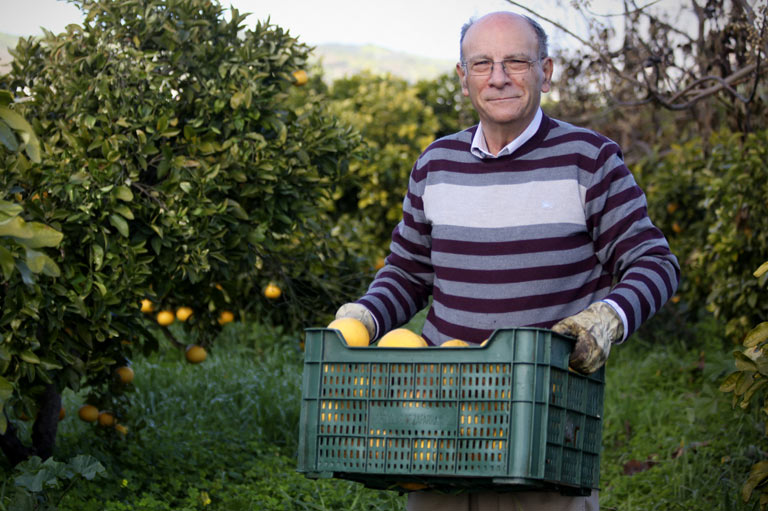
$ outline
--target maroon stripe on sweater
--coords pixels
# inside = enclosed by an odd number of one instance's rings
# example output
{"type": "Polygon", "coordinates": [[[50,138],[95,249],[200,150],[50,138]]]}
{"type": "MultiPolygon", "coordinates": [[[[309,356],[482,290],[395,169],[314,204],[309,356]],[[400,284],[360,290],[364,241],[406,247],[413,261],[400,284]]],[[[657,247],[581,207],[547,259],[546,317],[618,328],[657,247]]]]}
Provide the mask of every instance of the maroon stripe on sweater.
{"type": "Polygon", "coordinates": [[[578,289],[563,290],[553,293],[502,299],[494,298],[483,299],[483,298],[464,297],[445,294],[436,286],[433,290],[434,299],[449,308],[460,310],[467,312],[499,314],[522,311],[570,303],[586,296],[594,294],[597,290],[610,287],[612,280],[611,276],[606,274],[586,283],[578,289]]]}
{"type": "MultiPolygon", "coordinates": [[[[625,253],[632,251],[634,248],[644,243],[651,242],[655,240],[663,239],[663,234],[656,228],[649,228],[631,237],[616,244],[609,258],[605,263],[606,268],[615,273],[622,273],[616,266],[625,253]]],[[[650,256],[659,255],[669,256],[669,251],[665,248],[655,245],[648,249],[643,255],[648,255],[650,256]]],[[[599,240],[596,244],[599,250],[603,250],[604,247],[600,244],[599,240]]],[[[607,243],[609,239],[602,240],[602,235],[601,240],[607,243]]]]}
{"type": "Polygon", "coordinates": [[[627,326],[629,331],[624,333],[626,337],[636,330],[638,323],[632,304],[621,295],[619,294],[612,294],[607,297],[616,302],[625,314],[627,319],[627,326]]]}
{"type": "MultiPolygon", "coordinates": [[[[417,231],[420,235],[429,236],[431,233],[431,224],[426,223],[418,222],[412,214],[404,211],[403,214],[403,223],[407,226],[417,231]]],[[[399,231],[396,227],[393,233],[393,238],[395,234],[399,235],[399,231]]]]}
{"type": "Polygon", "coordinates": [[[469,255],[488,256],[525,254],[576,249],[592,243],[591,238],[585,234],[573,236],[544,238],[530,240],[522,240],[499,242],[470,242],[458,240],[433,239],[433,251],[461,255],[469,255]]]}
{"type": "MultiPolygon", "coordinates": [[[[607,230],[603,230],[595,242],[597,251],[604,249],[606,245],[617,239],[621,239],[621,235],[631,226],[642,219],[646,217],[646,208],[641,206],[626,215],[607,230]]],[[[657,239],[662,236],[660,231],[655,228],[649,228],[642,231],[631,239],[631,247],[643,241],[653,239],[657,239]]],[[[587,228],[591,232],[598,227],[592,222],[588,221],[587,228]]],[[[626,243],[621,243],[616,246],[626,246],[626,243]]],[[[591,218],[595,219],[596,214],[591,218]]]]}
{"type": "Polygon", "coordinates": [[[619,165],[604,175],[600,181],[596,183],[587,190],[585,196],[585,202],[588,203],[606,193],[611,187],[613,182],[623,179],[628,176],[631,175],[628,169],[623,165],[619,165]]]}
{"type": "Polygon", "coordinates": [[[622,281],[614,289],[615,291],[619,291],[624,289],[629,290],[635,294],[638,300],[640,307],[641,321],[649,317],[651,312],[651,306],[646,297],[644,293],[634,285],[630,283],[622,281]]]}
{"type": "MultiPolygon", "coordinates": [[[[473,343],[481,343],[491,335],[492,330],[473,328],[462,325],[455,324],[437,316],[432,307],[428,313],[427,320],[435,326],[438,331],[450,337],[473,343]]],[[[436,343],[424,335],[425,340],[432,346],[436,343]]]]}
{"type": "Polygon", "coordinates": [[[567,264],[534,267],[515,269],[493,270],[474,270],[459,268],[434,266],[436,277],[443,280],[481,284],[502,284],[517,283],[562,278],[590,271],[600,263],[594,255],[582,260],[567,264]]]}
{"type": "MultiPolygon", "coordinates": [[[[642,268],[647,269],[656,273],[664,284],[667,292],[667,297],[673,296],[673,288],[669,276],[657,262],[649,260],[639,260],[633,266],[633,268],[642,268]]],[[[641,258],[644,257],[649,256],[653,257],[658,256],[664,257],[670,255],[671,252],[665,247],[659,246],[642,254],[641,258]]],[[[675,267],[675,273],[678,280],[679,280],[679,273],[675,267]]],[[[656,289],[655,285],[652,289],[656,289]]]]}
{"type": "Polygon", "coordinates": [[[641,282],[646,285],[654,301],[654,309],[657,310],[662,306],[662,300],[661,295],[654,281],[647,276],[643,274],[632,271],[626,273],[623,280],[626,282],[637,281],[641,282]]]}

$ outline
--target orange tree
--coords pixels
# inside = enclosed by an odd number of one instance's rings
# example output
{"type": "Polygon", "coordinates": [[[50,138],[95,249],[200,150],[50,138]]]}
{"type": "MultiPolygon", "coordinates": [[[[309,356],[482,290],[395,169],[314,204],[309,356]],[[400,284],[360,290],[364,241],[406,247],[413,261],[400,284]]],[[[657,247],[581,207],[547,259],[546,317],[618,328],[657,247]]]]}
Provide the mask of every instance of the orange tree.
{"type": "Polygon", "coordinates": [[[434,139],[439,125],[431,106],[425,103],[419,96],[419,89],[400,78],[390,75],[378,75],[365,72],[334,81],[327,94],[331,102],[331,107],[343,121],[355,127],[362,135],[368,150],[365,158],[357,159],[351,163],[351,172],[356,179],[337,192],[339,212],[342,219],[338,229],[359,230],[372,235],[379,253],[383,253],[388,246],[392,231],[400,218],[410,171],[418,156],[434,139]]]}
{"type": "Polygon", "coordinates": [[[289,98],[297,80],[292,72],[305,66],[308,48],[281,28],[260,22],[246,31],[243,16],[234,8],[228,21],[220,4],[206,0],[83,0],[84,24],[68,26],[66,32],[19,40],[10,72],[0,82],[22,102],[14,107],[29,120],[41,142],[39,163],[19,151],[2,153],[1,189],[23,200],[30,219],[44,223],[64,234],[55,259],[61,274],[31,286],[15,273],[3,284],[0,326],[0,375],[7,384],[1,389],[8,423],[0,432],[0,446],[12,465],[33,454],[49,455],[54,443],[61,389],[90,389],[89,401],[101,409],[111,409],[119,417],[125,396],[114,369],[127,364],[134,353],[158,349],[158,332],[168,332],[138,308],[142,299],[152,300],[158,310],[188,306],[194,311],[184,324],[195,344],[209,345],[219,328],[223,309],[296,328],[323,319],[329,303],[340,303],[359,292],[361,258],[348,249],[351,240],[331,235],[333,200],[330,191],[344,180],[360,139],[317,103],[296,110],[289,98]],[[20,415],[36,417],[31,446],[23,443],[14,424],[20,415]],[[271,281],[283,288],[278,299],[264,298],[262,290],[271,281]]]}

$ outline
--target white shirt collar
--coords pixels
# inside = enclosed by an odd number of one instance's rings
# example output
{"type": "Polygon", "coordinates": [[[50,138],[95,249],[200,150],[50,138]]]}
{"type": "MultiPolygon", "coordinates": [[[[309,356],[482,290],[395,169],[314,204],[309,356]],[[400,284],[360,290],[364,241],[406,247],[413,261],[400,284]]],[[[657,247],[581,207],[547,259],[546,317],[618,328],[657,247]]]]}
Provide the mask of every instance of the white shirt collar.
{"type": "Polygon", "coordinates": [[[538,108],[534,118],[522,133],[507,145],[496,155],[489,152],[482,128],[482,123],[479,123],[471,144],[471,151],[473,155],[479,158],[496,158],[510,154],[530,139],[539,129],[543,116],[541,108],[538,108]]]}

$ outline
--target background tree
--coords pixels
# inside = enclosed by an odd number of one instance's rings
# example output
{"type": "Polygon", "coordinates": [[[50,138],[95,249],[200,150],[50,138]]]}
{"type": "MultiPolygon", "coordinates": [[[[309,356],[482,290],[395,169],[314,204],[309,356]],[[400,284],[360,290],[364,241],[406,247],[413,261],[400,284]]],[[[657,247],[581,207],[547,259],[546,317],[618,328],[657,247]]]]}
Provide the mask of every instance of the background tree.
{"type": "Polygon", "coordinates": [[[5,413],[11,420],[0,445],[12,464],[45,447],[22,445],[12,424],[21,413],[39,420],[59,414],[56,396],[64,387],[92,389],[90,403],[119,417],[124,388],[115,378],[115,368],[129,364],[133,353],[153,351],[168,330],[138,308],[142,299],[150,299],[157,311],[189,306],[194,313],[183,323],[194,343],[209,346],[222,324],[234,317],[257,317],[263,321],[295,327],[325,320],[328,304],[356,296],[366,262],[348,247],[351,240],[331,235],[334,187],[342,183],[360,139],[317,103],[296,110],[288,99],[297,80],[292,73],[305,65],[309,49],[283,30],[264,22],[244,31],[244,16],[233,8],[228,22],[220,4],[206,0],[151,0],[139,3],[128,0],[82,0],[85,23],[68,27],[65,33],[19,40],[11,71],[0,83],[25,101],[23,111],[41,140],[40,163],[17,151],[4,159],[1,188],[6,195],[16,189],[31,219],[48,224],[64,235],[55,261],[62,274],[32,289],[15,273],[3,287],[3,311],[0,323],[1,377],[11,385],[4,390],[5,413]],[[283,290],[265,297],[261,290],[272,281],[283,290]],[[46,399],[44,389],[54,389],[54,397],[46,399]]]}

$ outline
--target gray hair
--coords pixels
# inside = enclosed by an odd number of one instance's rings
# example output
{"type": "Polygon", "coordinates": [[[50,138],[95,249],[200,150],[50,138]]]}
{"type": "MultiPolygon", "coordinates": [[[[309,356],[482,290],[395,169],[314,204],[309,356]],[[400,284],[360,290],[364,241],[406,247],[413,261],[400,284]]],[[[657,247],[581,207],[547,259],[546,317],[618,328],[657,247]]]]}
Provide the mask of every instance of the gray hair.
{"type": "MultiPolygon", "coordinates": [[[[521,15],[529,24],[533,29],[537,38],[539,52],[538,59],[545,59],[548,55],[548,37],[543,27],[535,20],[525,15],[521,15]]],[[[463,42],[466,34],[470,27],[477,21],[478,17],[473,17],[461,27],[460,38],[460,61],[464,64],[463,46],[463,42]]]]}

